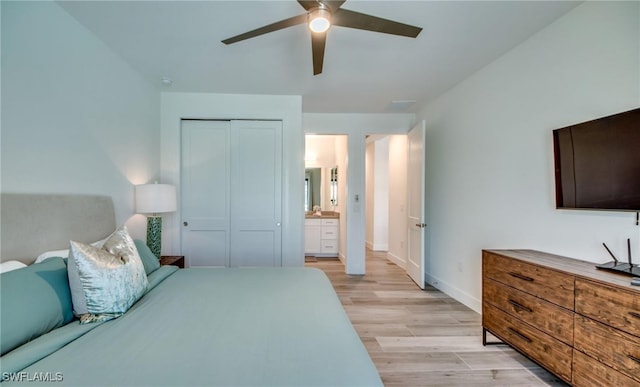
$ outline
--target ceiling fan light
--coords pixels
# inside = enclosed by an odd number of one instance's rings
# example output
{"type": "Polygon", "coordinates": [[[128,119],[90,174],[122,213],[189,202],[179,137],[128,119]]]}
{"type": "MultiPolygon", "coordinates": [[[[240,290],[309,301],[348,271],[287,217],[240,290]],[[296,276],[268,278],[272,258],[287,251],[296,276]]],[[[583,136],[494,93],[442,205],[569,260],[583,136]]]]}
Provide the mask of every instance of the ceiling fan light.
{"type": "Polygon", "coordinates": [[[326,31],[330,28],[331,24],[331,14],[329,10],[322,8],[317,8],[309,12],[309,29],[313,32],[317,33],[321,33],[326,31]]]}

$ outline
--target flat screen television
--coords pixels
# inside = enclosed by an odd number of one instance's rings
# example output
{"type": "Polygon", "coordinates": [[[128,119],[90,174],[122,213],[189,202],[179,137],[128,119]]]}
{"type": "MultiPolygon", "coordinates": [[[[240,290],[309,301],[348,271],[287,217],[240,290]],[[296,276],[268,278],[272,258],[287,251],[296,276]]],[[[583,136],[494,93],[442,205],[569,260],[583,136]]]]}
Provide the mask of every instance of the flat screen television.
{"type": "Polygon", "coordinates": [[[640,108],[559,129],[553,131],[555,171],[556,205],[557,209],[582,209],[624,211],[640,211],[640,108]]]}

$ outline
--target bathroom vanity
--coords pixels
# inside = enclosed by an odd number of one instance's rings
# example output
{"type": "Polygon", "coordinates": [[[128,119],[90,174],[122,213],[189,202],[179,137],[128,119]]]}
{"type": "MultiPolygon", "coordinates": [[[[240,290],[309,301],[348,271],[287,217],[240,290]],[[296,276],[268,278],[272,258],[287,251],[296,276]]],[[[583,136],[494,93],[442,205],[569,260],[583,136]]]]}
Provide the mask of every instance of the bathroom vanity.
{"type": "Polygon", "coordinates": [[[305,217],[305,255],[319,257],[338,257],[339,245],[339,213],[328,211],[322,211],[322,215],[315,215],[315,213],[308,213],[305,217]]]}

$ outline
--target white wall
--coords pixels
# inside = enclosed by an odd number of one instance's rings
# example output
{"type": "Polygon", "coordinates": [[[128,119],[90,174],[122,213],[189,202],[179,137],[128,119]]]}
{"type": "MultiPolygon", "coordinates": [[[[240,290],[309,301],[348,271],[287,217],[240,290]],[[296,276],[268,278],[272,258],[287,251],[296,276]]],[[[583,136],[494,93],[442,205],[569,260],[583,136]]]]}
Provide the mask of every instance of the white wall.
{"type": "Polygon", "coordinates": [[[383,138],[375,141],[374,187],[374,219],[373,242],[372,249],[375,251],[387,251],[389,243],[389,193],[390,189],[389,182],[389,136],[383,138]]]}
{"type": "Polygon", "coordinates": [[[313,167],[330,168],[335,167],[336,154],[335,151],[335,136],[327,135],[305,135],[305,167],[313,167]]]}
{"type": "MultiPolygon", "coordinates": [[[[304,140],[301,125],[301,96],[237,95],[197,93],[176,93],[164,92],[161,96],[161,174],[163,182],[175,184],[180,190],[180,164],[181,118],[204,119],[261,119],[282,120],[283,128],[283,186],[282,259],[283,266],[300,266],[304,264],[303,235],[304,221],[304,140]]],[[[174,214],[167,217],[163,234],[163,244],[170,251],[176,254],[181,251],[180,238],[180,210],[174,214]]]]}
{"type": "Polygon", "coordinates": [[[374,207],[375,202],[374,200],[375,188],[374,184],[375,178],[375,142],[371,141],[366,143],[365,150],[365,229],[365,246],[370,249],[373,249],[375,216],[374,207]]]}
{"type": "Polygon", "coordinates": [[[603,262],[609,259],[600,243],[605,242],[622,256],[627,238],[632,238],[637,261],[640,253],[640,228],[635,225],[635,213],[563,211],[555,210],[552,141],[552,129],[639,107],[640,103],[640,2],[586,2],[581,5],[428,105],[418,116],[427,120],[427,213],[430,235],[430,244],[428,281],[476,310],[480,311],[481,289],[481,248],[521,248],[536,249],[595,262],[603,262]]]}
{"type": "Polygon", "coordinates": [[[389,193],[390,189],[389,182],[389,136],[372,136],[367,139],[365,160],[366,180],[365,184],[366,190],[366,247],[374,251],[387,251],[389,246],[389,193]]]}
{"type": "Polygon", "coordinates": [[[345,168],[338,165],[340,171],[346,171],[339,174],[339,188],[347,191],[339,196],[339,203],[346,207],[341,210],[341,253],[341,257],[346,260],[346,273],[351,274],[365,274],[365,157],[365,135],[370,134],[406,134],[415,121],[415,114],[337,114],[305,113],[303,117],[303,128],[305,133],[324,134],[347,134],[347,162],[345,168]],[[340,177],[346,175],[346,185],[340,177]],[[360,202],[355,202],[356,195],[360,202]]]}
{"type": "Polygon", "coordinates": [[[401,267],[405,268],[407,256],[406,242],[408,233],[406,208],[407,204],[407,135],[393,135],[389,137],[389,175],[388,179],[389,183],[388,227],[389,231],[389,245],[387,258],[401,267]]]}
{"type": "Polygon", "coordinates": [[[134,216],[133,186],[153,180],[159,173],[159,92],[147,83],[126,63],[54,2],[6,2],[2,1],[2,75],[1,191],[7,192],[52,193],[84,193],[110,195],[114,200],[117,224],[126,221],[134,238],[145,239],[146,221],[141,215],[134,216]]]}
{"type": "Polygon", "coordinates": [[[347,167],[348,161],[348,137],[344,135],[339,135],[335,137],[336,160],[338,171],[338,204],[336,211],[340,212],[340,216],[339,220],[340,224],[339,229],[339,257],[346,267],[347,227],[347,179],[348,171],[347,167]]]}

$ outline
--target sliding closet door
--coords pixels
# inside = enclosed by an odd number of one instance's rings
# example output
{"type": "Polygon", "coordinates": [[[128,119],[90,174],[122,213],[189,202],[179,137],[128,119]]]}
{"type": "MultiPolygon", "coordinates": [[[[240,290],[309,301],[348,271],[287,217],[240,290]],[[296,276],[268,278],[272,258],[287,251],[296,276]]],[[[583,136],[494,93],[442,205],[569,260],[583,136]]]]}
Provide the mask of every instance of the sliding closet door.
{"type": "Polygon", "coordinates": [[[281,266],[281,249],[282,177],[282,123],[278,121],[231,121],[231,231],[230,266],[281,266]]]}
{"type": "Polygon", "coordinates": [[[229,266],[230,210],[229,206],[230,188],[230,121],[182,120],[181,196],[182,234],[182,251],[191,266],[229,266]]]}
{"type": "Polygon", "coordinates": [[[182,238],[182,250],[191,267],[222,266],[281,266],[282,161],[282,123],[278,121],[236,121],[182,120],[181,190],[182,238]]]}

